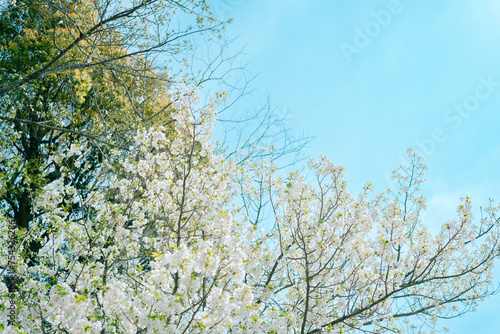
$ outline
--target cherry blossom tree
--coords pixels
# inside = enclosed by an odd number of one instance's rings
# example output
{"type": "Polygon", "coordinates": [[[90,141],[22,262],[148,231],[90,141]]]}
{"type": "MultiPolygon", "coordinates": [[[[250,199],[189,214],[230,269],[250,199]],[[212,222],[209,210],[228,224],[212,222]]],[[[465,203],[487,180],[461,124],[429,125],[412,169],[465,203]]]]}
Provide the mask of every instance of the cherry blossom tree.
{"type": "Polygon", "coordinates": [[[395,189],[376,195],[368,184],[357,197],[350,193],[343,177],[344,169],[323,157],[309,161],[308,166],[314,176],[311,180],[298,171],[283,175],[272,155],[248,156],[253,147],[228,157],[213,139],[213,128],[221,95],[209,105],[201,105],[195,89],[186,88],[174,97],[169,128],[160,125],[138,129],[130,148],[111,150],[85,189],[75,186],[74,164],[86,169],[85,151],[93,144],[87,137],[81,137],[64,151],[51,156],[51,165],[60,165],[61,176],[44,187],[34,200],[35,210],[42,213],[40,223],[29,230],[16,228],[13,237],[8,217],[2,211],[0,220],[3,242],[0,256],[1,274],[17,278],[0,284],[0,327],[7,333],[300,333],[403,332],[434,325],[438,318],[450,318],[474,309],[479,302],[492,293],[492,268],[499,249],[498,207],[491,203],[478,218],[473,218],[471,198],[463,197],[455,218],[444,223],[437,235],[432,235],[419,217],[426,203],[419,191],[425,169],[422,158],[409,150],[409,164],[394,171],[395,189]],[[37,265],[28,264],[27,249],[44,231],[50,235],[39,247],[37,265]],[[9,321],[9,306],[15,304],[15,321],[9,321]],[[63,165],[70,158],[73,165],[63,165]]]}

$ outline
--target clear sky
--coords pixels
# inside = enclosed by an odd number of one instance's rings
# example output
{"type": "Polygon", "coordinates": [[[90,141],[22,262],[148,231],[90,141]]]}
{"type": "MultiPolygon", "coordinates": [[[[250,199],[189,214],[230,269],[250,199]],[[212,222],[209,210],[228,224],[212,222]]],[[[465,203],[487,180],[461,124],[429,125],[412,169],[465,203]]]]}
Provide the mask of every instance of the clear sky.
{"type": "MultiPolygon", "coordinates": [[[[500,199],[500,2],[492,0],[430,1],[393,0],[389,1],[265,0],[213,0],[214,8],[218,15],[235,18],[234,23],[227,28],[230,36],[239,36],[234,48],[246,44],[250,71],[259,75],[252,85],[269,93],[273,105],[290,115],[289,126],[298,133],[304,132],[315,137],[306,152],[312,156],[323,154],[336,163],[344,165],[351,192],[358,193],[366,182],[372,182],[378,192],[387,189],[387,174],[400,163],[407,146],[423,153],[429,168],[424,189],[429,204],[424,219],[432,228],[454,217],[460,196],[469,195],[477,208],[488,203],[488,198],[500,199]]],[[[500,326],[500,295],[485,301],[476,312],[444,323],[452,333],[498,333],[500,326]]],[[[500,270],[496,269],[496,281],[500,281],[500,270]]]]}

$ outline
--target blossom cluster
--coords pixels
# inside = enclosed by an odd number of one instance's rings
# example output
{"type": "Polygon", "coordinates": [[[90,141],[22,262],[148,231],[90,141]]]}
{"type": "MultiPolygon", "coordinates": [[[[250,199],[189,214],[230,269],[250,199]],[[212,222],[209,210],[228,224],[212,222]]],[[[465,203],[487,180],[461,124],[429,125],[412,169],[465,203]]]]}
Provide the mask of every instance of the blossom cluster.
{"type": "MultiPolygon", "coordinates": [[[[63,169],[61,178],[47,185],[36,201],[36,208],[43,218],[21,237],[20,254],[36,239],[44,240],[36,261],[19,261],[17,271],[24,278],[14,295],[19,307],[16,326],[7,326],[6,312],[0,313],[0,321],[6,333],[42,333],[47,332],[80,333],[348,333],[356,330],[404,332],[406,325],[398,320],[420,314],[435,322],[437,318],[458,315],[488,296],[492,278],[493,260],[498,253],[498,207],[491,205],[486,211],[488,216],[475,223],[470,197],[463,198],[455,218],[445,222],[437,235],[432,236],[420,218],[426,200],[419,192],[425,169],[421,158],[409,151],[411,166],[402,166],[393,173],[397,188],[374,196],[370,184],[357,196],[351,195],[343,178],[344,168],[322,156],[307,163],[314,180],[297,171],[282,177],[273,160],[228,158],[214,148],[211,136],[216,115],[215,104],[200,107],[195,92],[186,90],[178,96],[172,116],[173,124],[139,130],[129,150],[117,150],[107,158],[91,189],[80,190],[73,181],[71,168],[63,169]]],[[[77,162],[84,153],[86,143],[71,145],[65,155],[53,157],[55,162],[72,157],[77,162]]],[[[6,285],[0,282],[1,305],[4,311],[8,298],[6,285]]],[[[6,259],[4,246],[1,259],[6,259]]]]}

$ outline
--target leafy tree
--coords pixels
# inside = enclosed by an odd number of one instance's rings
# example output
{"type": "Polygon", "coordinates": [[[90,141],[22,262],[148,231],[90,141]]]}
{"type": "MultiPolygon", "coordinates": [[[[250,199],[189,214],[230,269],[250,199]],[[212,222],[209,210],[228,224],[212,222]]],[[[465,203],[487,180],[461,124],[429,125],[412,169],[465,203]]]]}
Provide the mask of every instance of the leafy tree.
{"type": "MultiPolygon", "coordinates": [[[[26,38],[23,43],[14,42],[13,48],[17,47],[24,51],[30,52],[31,46],[30,41],[36,41],[38,33],[36,29],[40,28],[51,36],[34,44],[42,46],[44,50],[37,56],[38,64],[26,73],[19,73],[8,68],[8,74],[3,76],[0,94],[4,94],[12,90],[51,74],[64,72],[69,70],[98,69],[105,71],[113,70],[120,73],[127,73],[138,77],[152,75],[150,71],[141,67],[131,66],[139,56],[151,60],[162,54],[171,55],[170,59],[157,60],[155,68],[161,72],[166,63],[170,62],[185,49],[189,49],[192,45],[189,37],[200,33],[219,34],[223,24],[214,18],[203,0],[166,1],[160,0],[131,1],[124,4],[117,0],[81,0],[77,1],[57,0],[42,0],[10,1],[6,9],[3,24],[13,19],[19,21],[11,25],[10,33],[20,33],[22,29],[26,38]],[[132,60],[127,64],[122,60],[132,60]],[[23,21],[28,18],[29,23],[23,21]]],[[[158,79],[166,79],[155,75],[158,79]]],[[[17,57],[21,62],[23,58],[17,57]]],[[[167,80],[172,79],[172,74],[167,80]]]]}

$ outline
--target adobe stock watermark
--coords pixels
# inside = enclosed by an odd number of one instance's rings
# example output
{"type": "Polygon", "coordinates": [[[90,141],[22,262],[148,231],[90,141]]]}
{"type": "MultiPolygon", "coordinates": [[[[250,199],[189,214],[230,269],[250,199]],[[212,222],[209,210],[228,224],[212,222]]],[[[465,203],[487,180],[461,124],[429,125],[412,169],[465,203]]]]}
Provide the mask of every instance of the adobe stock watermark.
{"type": "Polygon", "coordinates": [[[244,2],[243,0],[218,0],[212,2],[211,7],[213,10],[214,14],[222,18],[226,18],[230,16],[231,12],[232,12],[244,2]]]}
{"type": "MultiPolygon", "coordinates": [[[[414,144],[415,152],[419,155],[427,158],[434,154],[438,146],[444,143],[448,140],[448,135],[451,130],[456,131],[461,127],[465,119],[467,119],[477,112],[482,102],[490,98],[497,91],[500,86],[500,81],[496,81],[491,73],[489,76],[479,76],[478,83],[475,88],[474,92],[462,99],[462,100],[446,110],[443,115],[443,120],[449,127],[435,127],[428,136],[422,139],[415,139],[414,144]]],[[[407,163],[406,158],[399,157],[400,163],[407,163]]],[[[390,173],[386,173],[386,180],[390,181],[390,173]]]]}
{"type": "Polygon", "coordinates": [[[9,294],[10,305],[6,308],[8,321],[7,326],[16,324],[16,311],[15,296],[16,286],[19,280],[19,279],[16,273],[15,258],[16,260],[16,225],[13,221],[9,221],[8,240],[8,256],[6,269],[8,270],[7,281],[8,290],[9,294]]]}
{"type": "MultiPolygon", "coordinates": [[[[356,26],[354,29],[355,34],[351,43],[343,42],[339,44],[340,49],[347,62],[351,63],[353,55],[361,53],[363,49],[367,48],[371,43],[372,40],[379,36],[383,29],[390,25],[394,16],[400,14],[404,8],[400,0],[389,0],[385,9],[377,11],[372,10],[369,15],[373,18],[367,22],[362,26],[356,26]]],[[[406,0],[409,1],[413,0],[406,0]]]]}

